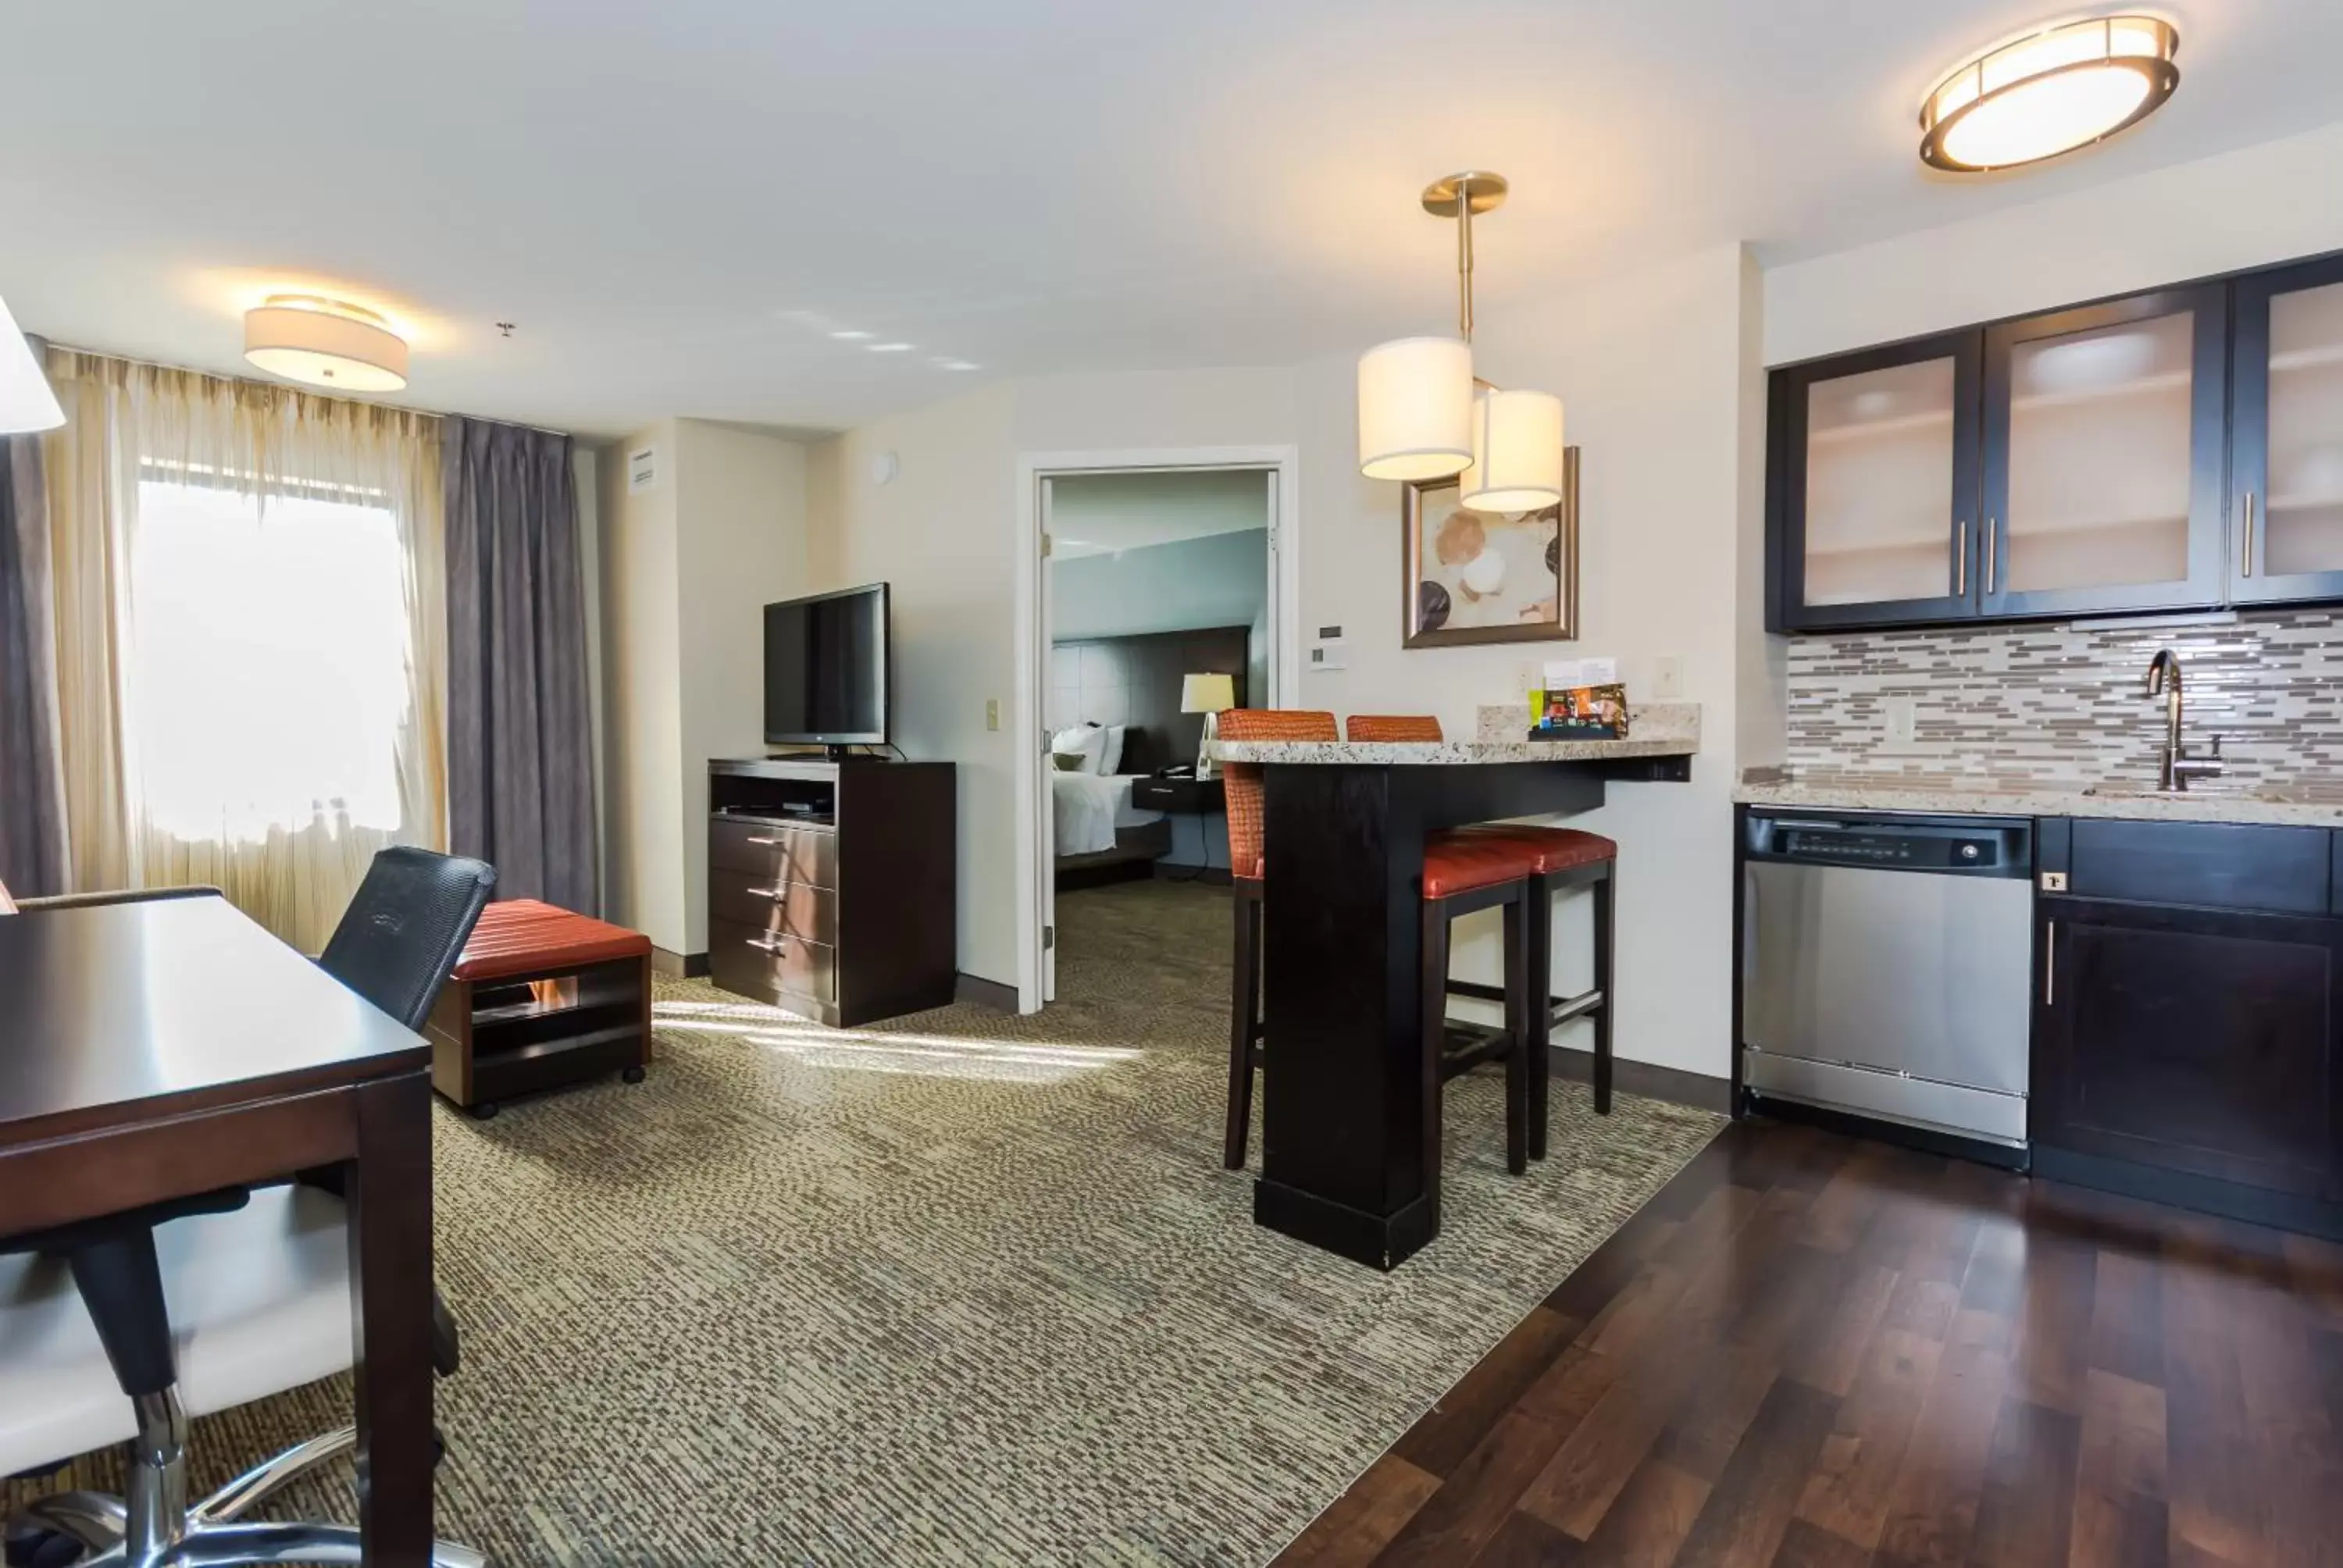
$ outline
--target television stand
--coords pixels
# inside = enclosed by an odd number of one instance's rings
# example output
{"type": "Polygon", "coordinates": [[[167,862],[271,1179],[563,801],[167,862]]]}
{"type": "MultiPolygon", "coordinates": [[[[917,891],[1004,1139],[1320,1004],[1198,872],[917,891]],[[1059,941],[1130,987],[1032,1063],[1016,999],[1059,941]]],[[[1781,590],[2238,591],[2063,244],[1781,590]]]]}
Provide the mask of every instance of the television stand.
{"type": "Polygon", "coordinates": [[[819,759],[810,756],[709,761],[709,944],[710,977],[719,987],[842,1028],[950,1003],[957,986],[955,774],[950,763],[899,762],[881,769],[863,766],[870,759],[819,759]]]}

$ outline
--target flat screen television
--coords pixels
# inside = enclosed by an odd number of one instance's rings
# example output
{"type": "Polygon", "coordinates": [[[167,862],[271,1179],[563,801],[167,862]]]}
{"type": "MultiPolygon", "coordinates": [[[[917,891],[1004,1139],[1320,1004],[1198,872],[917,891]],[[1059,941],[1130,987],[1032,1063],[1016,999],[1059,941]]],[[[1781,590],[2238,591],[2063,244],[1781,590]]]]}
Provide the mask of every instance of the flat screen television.
{"type": "Polygon", "coordinates": [[[880,584],[769,605],[764,611],[765,699],[764,733],[769,745],[820,744],[839,752],[852,745],[883,745],[889,741],[889,696],[890,600],[888,584],[880,584]]]}

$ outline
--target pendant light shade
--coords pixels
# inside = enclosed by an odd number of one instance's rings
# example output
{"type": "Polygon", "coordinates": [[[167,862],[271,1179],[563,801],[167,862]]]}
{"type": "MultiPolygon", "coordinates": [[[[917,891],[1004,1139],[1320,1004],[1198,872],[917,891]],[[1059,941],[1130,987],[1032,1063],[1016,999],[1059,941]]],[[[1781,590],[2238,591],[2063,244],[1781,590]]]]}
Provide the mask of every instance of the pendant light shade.
{"type": "Polygon", "coordinates": [[[26,433],[59,427],[66,419],[38,362],[4,303],[0,300],[0,434],[26,433]]]}
{"type": "Polygon", "coordinates": [[[304,296],[276,296],[246,314],[246,359],[256,367],[284,378],[346,392],[390,392],[407,386],[408,346],[374,313],[343,302],[304,296]]]}
{"type": "Polygon", "coordinates": [[[1564,408],[1560,397],[1536,390],[1488,388],[1473,399],[1472,423],[1472,466],[1464,476],[1460,499],[1463,506],[1477,511],[1511,513],[1534,511],[1558,504],[1563,497],[1564,454],[1564,408]]]}
{"type": "Polygon", "coordinates": [[[1439,478],[1461,473],[1472,460],[1473,382],[1470,346],[1455,338],[1415,337],[1384,343],[1362,355],[1358,369],[1358,429],[1360,472],[1371,478],[1403,481],[1439,478]]]}

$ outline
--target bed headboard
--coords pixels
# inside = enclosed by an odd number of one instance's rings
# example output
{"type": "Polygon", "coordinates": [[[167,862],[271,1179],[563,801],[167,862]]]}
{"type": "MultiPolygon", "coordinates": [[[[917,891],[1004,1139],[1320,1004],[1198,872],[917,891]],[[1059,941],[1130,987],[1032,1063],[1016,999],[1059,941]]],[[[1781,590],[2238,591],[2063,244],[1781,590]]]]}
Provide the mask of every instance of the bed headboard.
{"type": "Polygon", "coordinates": [[[1229,673],[1234,679],[1238,705],[1245,705],[1250,631],[1245,626],[1058,642],[1051,652],[1048,709],[1052,730],[1083,723],[1128,725],[1120,773],[1146,775],[1170,765],[1193,762],[1202,739],[1203,715],[1180,712],[1182,678],[1188,673],[1229,673]]]}

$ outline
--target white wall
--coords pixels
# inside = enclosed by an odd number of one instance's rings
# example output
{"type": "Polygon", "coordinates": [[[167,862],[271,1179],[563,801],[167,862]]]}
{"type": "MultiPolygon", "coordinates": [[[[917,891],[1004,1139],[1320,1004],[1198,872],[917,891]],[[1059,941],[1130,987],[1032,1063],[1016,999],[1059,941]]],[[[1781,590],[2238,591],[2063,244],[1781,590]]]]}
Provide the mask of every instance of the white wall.
{"type": "Polygon", "coordinates": [[[607,812],[609,919],[645,931],[659,948],[680,956],[706,951],[706,765],[710,757],[762,755],[762,606],[809,590],[805,448],[774,436],[702,421],[666,420],[605,452],[601,477],[606,733],[610,800],[607,812]],[[639,497],[628,494],[626,454],[648,440],[659,447],[658,486],[639,497]]]}
{"type": "Polygon", "coordinates": [[[1765,276],[1765,360],[1778,365],[2006,317],[2343,248],[2343,123],[2306,134],[1772,270],[1765,276]]]}
{"type": "Polygon", "coordinates": [[[585,626],[591,768],[595,810],[596,889],[599,908],[608,916],[608,784],[601,578],[598,451],[581,440],[572,446],[572,472],[578,509],[582,594],[586,608],[585,626]]]}

